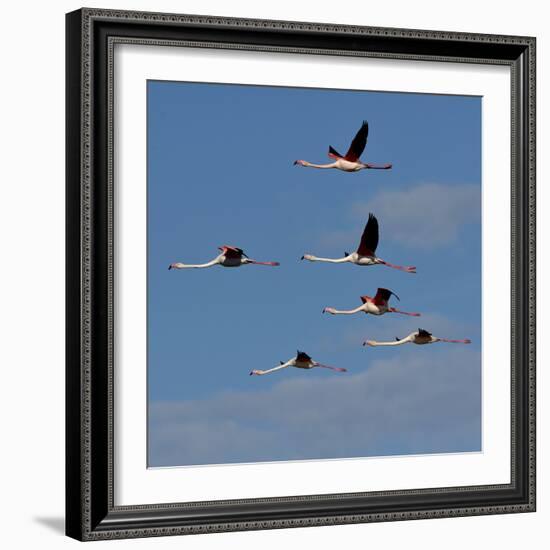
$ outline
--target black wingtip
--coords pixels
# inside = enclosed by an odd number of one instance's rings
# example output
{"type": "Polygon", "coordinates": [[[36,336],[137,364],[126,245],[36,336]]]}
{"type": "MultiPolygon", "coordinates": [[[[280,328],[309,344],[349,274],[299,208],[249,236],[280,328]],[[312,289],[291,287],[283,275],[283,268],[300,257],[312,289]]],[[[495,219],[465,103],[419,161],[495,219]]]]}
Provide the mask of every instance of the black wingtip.
{"type": "Polygon", "coordinates": [[[171,270],[172,269],[172,265],[169,265],[168,270],[171,270]]]}
{"type": "Polygon", "coordinates": [[[306,258],[303,256],[302,255],[301,260],[304,260],[306,258]]]}

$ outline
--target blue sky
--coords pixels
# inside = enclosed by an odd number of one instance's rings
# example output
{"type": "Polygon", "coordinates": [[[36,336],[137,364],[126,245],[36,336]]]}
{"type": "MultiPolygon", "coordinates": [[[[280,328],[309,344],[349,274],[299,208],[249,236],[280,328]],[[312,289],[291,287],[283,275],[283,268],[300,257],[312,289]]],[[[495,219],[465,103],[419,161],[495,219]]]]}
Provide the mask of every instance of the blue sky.
{"type": "Polygon", "coordinates": [[[475,451],[480,449],[481,321],[481,98],[473,97],[324,90],[149,81],[148,86],[148,324],[149,466],[158,466],[439,452],[475,451]],[[305,252],[333,258],[355,249],[370,211],[380,219],[379,256],[392,263],[417,266],[417,276],[379,266],[363,267],[299,262],[305,252]],[[394,163],[391,171],[364,171],[354,174],[292,166],[295,159],[326,163],[329,144],[344,153],[363,119],[370,121],[369,141],[362,159],[374,163],[394,163]],[[360,304],[359,295],[373,295],[379,286],[390,288],[400,296],[399,308],[424,314],[418,319],[388,314],[382,317],[321,315],[324,305],[348,310],[360,304]],[[252,259],[281,261],[280,268],[255,266],[168,271],[170,262],[202,263],[214,258],[221,244],[240,246],[252,259]],[[367,349],[360,345],[366,338],[388,340],[405,335],[420,326],[441,337],[473,339],[472,346],[433,345],[367,349]],[[349,369],[347,374],[289,369],[262,377],[247,376],[251,369],[267,369],[294,356],[298,348],[321,362],[349,369]]]}

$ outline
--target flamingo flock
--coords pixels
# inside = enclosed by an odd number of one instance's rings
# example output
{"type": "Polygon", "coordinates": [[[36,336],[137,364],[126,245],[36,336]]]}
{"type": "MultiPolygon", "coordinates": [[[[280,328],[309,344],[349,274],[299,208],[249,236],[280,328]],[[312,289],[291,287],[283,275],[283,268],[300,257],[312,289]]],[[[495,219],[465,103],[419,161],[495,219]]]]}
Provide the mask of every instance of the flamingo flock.
{"type": "MultiPolygon", "coordinates": [[[[346,252],[342,258],[327,258],[306,254],[300,258],[309,262],[348,263],[360,266],[381,265],[407,273],[416,274],[416,267],[396,265],[388,262],[377,256],[376,252],[379,242],[379,223],[375,215],[370,213],[362,234],[357,250],[351,253],[346,252]]],[[[346,154],[342,155],[329,145],[328,156],[335,161],[327,164],[316,164],[303,160],[295,160],[293,165],[321,169],[335,169],[346,172],[356,172],[366,169],[388,170],[392,168],[392,164],[371,164],[362,162],[360,158],[366,147],[369,130],[368,122],[364,121],[352,141],[346,154]]],[[[325,307],[321,312],[333,315],[352,315],[358,313],[380,316],[390,312],[408,316],[418,317],[422,314],[403,311],[389,305],[389,300],[393,295],[397,300],[401,300],[394,292],[386,288],[378,288],[374,298],[366,295],[360,297],[362,305],[350,310],[339,310],[332,307],[325,307]]],[[[219,246],[220,254],[208,262],[200,264],[188,264],[177,262],[169,265],[169,270],[210,268],[215,266],[230,267],[240,267],[245,265],[280,266],[279,262],[271,261],[259,261],[249,258],[241,248],[228,245],[219,246]]],[[[393,341],[385,341],[366,340],[362,345],[371,347],[384,346],[397,346],[410,343],[418,345],[432,344],[439,342],[448,343],[471,344],[471,339],[456,340],[436,337],[424,329],[419,329],[401,339],[397,338],[393,341]]],[[[291,367],[306,370],[321,368],[337,372],[348,372],[345,368],[325,365],[313,360],[307,353],[298,350],[296,356],[272,368],[265,370],[253,369],[249,375],[265,375],[291,367]]]]}

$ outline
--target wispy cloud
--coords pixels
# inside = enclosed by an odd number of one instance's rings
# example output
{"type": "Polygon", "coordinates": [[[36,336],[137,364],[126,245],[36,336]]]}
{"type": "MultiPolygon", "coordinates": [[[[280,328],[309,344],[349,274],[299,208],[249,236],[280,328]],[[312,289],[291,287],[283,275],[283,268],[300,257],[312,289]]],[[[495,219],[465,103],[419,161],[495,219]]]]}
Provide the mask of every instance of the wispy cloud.
{"type": "Polygon", "coordinates": [[[282,381],[266,390],[259,389],[266,380],[259,378],[250,378],[252,392],[225,392],[204,400],[173,402],[152,402],[150,408],[150,465],[155,466],[327,458],[446,452],[476,451],[480,449],[480,354],[470,349],[450,349],[442,353],[436,349],[417,348],[400,351],[394,349],[388,358],[373,360],[371,350],[365,352],[365,361],[371,361],[367,369],[360,373],[327,377],[311,372],[291,371],[278,373],[282,381]]]}
{"type": "Polygon", "coordinates": [[[465,225],[480,222],[481,191],[479,186],[471,184],[455,185],[432,183],[423,183],[401,191],[385,191],[378,194],[371,201],[358,203],[353,206],[353,214],[365,219],[369,212],[374,212],[380,220],[383,238],[420,248],[433,248],[442,246],[456,241],[461,228],[465,225]]]}

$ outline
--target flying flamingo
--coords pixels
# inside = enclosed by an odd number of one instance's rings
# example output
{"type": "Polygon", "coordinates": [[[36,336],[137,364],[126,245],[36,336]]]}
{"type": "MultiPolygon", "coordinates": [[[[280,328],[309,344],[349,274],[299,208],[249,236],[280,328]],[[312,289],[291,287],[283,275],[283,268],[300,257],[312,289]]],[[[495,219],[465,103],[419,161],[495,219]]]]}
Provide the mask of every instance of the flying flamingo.
{"type": "Polygon", "coordinates": [[[227,245],[225,245],[217,248],[222,252],[215,258],[208,263],[200,264],[194,264],[172,263],[168,269],[202,268],[206,268],[218,265],[225,267],[238,267],[249,264],[273,266],[280,266],[279,262],[260,262],[249,258],[242,249],[227,245]]]}
{"type": "Polygon", "coordinates": [[[293,165],[324,169],[338,169],[347,172],[356,172],[365,169],[392,169],[392,164],[377,165],[362,163],[359,159],[365,148],[367,142],[368,130],[368,122],[363,120],[363,123],[353,140],[345,156],[341,155],[331,146],[329,146],[328,156],[336,161],[328,164],[315,164],[302,160],[296,160],[293,165]]]}
{"type": "Polygon", "coordinates": [[[471,343],[471,339],[465,339],[459,340],[439,338],[434,336],[424,329],[419,329],[419,330],[410,334],[402,339],[396,338],[396,341],[392,342],[379,342],[371,340],[367,340],[363,345],[373,346],[396,346],[409,343],[420,345],[430,344],[438,342],[469,344],[471,343]]]}
{"type": "Polygon", "coordinates": [[[294,367],[302,369],[311,369],[316,367],[330,369],[339,372],[347,372],[347,369],[323,365],[315,361],[306,353],[298,350],[296,357],[284,362],[281,361],[279,366],[266,370],[252,370],[249,375],[263,375],[289,367],[294,367]]]}
{"type": "Polygon", "coordinates": [[[351,310],[339,310],[329,307],[323,308],[323,313],[338,314],[353,314],[363,312],[367,314],[382,315],[388,312],[397,313],[416,317],[420,316],[420,313],[412,313],[401,311],[389,306],[388,302],[392,294],[399,300],[401,299],[392,291],[384,288],[378,288],[375,297],[365,296],[360,297],[363,305],[351,310]]]}
{"type": "Polygon", "coordinates": [[[356,252],[350,254],[346,252],[343,258],[336,259],[322,258],[314,256],[310,254],[304,254],[301,259],[304,260],[337,263],[344,263],[348,262],[362,266],[367,266],[380,264],[410,273],[416,273],[416,267],[410,266],[400,266],[391,264],[375,256],[375,252],[379,241],[379,228],[377,218],[371,213],[369,216],[368,221],[363,232],[359,246],[356,252]]]}

